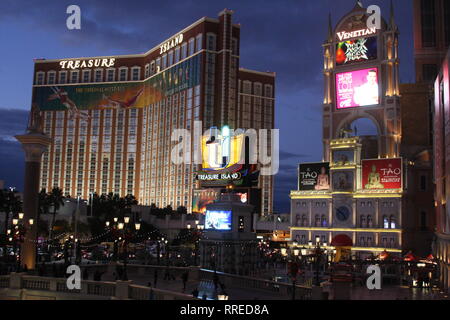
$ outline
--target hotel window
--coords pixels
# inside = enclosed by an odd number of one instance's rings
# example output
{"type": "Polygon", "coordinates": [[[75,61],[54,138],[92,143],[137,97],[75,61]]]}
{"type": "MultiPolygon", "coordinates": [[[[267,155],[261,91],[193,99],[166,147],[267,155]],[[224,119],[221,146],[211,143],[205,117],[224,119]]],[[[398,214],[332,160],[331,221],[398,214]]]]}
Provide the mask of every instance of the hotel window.
{"type": "Polygon", "coordinates": [[[181,47],[181,60],[185,59],[187,56],[187,44],[185,43],[183,43],[181,47]]]}
{"type": "Polygon", "coordinates": [[[436,47],[436,23],[435,16],[436,18],[435,5],[435,1],[425,0],[421,0],[421,21],[422,47],[436,47]]]}
{"type": "Polygon", "coordinates": [[[128,77],[127,78],[128,72],[128,68],[126,67],[122,67],[120,68],[119,69],[119,81],[127,81],[128,77]]]}
{"type": "Polygon", "coordinates": [[[36,85],[43,85],[44,83],[44,79],[45,73],[40,71],[36,73],[36,85]]]}
{"type": "Polygon", "coordinates": [[[161,65],[161,70],[162,70],[166,69],[167,65],[167,54],[165,54],[162,56],[161,65]]]}
{"type": "Polygon", "coordinates": [[[59,84],[66,84],[67,82],[67,71],[60,71],[59,74],[59,84]]]}
{"type": "Polygon", "coordinates": [[[307,225],[307,218],[305,214],[302,215],[301,225],[302,227],[306,227],[307,225]]]}
{"type": "Polygon", "coordinates": [[[438,73],[438,69],[436,64],[423,64],[422,67],[422,77],[424,81],[434,81],[436,78],[438,73]]]}
{"type": "Polygon", "coordinates": [[[321,218],[321,226],[323,227],[327,227],[327,220],[325,215],[322,215],[321,218]]]}
{"type": "Polygon", "coordinates": [[[201,51],[203,47],[202,46],[202,34],[198,34],[196,37],[196,52],[200,51],[200,49],[201,51]]]}
{"type": "Polygon", "coordinates": [[[367,226],[370,228],[374,227],[373,226],[373,222],[372,217],[373,216],[369,215],[367,217],[367,226]]]}
{"type": "Polygon", "coordinates": [[[90,75],[91,71],[89,70],[83,70],[82,73],[82,82],[86,83],[90,82],[90,75]]]}
{"type": "Polygon", "coordinates": [[[420,191],[426,191],[427,189],[427,179],[426,175],[421,175],[420,178],[420,191]]]}
{"type": "Polygon", "coordinates": [[[319,215],[316,215],[315,218],[315,227],[320,227],[321,221],[321,219],[319,215]]]}
{"type": "Polygon", "coordinates": [[[131,75],[132,79],[131,80],[135,81],[140,80],[140,67],[134,67],[131,69],[132,77],[131,75]]]}
{"type": "Polygon", "coordinates": [[[79,79],[79,72],[77,71],[71,71],[70,74],[70,83],[78,83],[79,79]]]}
{"type": "Polygon", "coordinates": [[[94,81],[97,82],[102,82],[103,80],[103,70],[101,69],[95,69],[95,77],[94,81]]]}
{"type": "Polygon", "coordinates": [[[390,224],[387,216],[383,216],[383,228],[385,229],[389,229],[390,224]]]}
{"type": "Polygon", "coordinates": [[[50,71],[48,72],[47,73],[47,84],[55,84],[56,82],[56,72],[54,71],[50,71]]]}
{"type": "Polygon", "coordinates": [[[107,69],[107,80],[108,82],[112,82],[115,81],[115,69],[107,69]]]}
{"type": "Polygon", "coordinates": [[[265,92],[263,93],[265,93],[264,96],[270,98],[272,98],[272,86],[270,85],[265,85],[264,88],[265,92]]]}
{"type": "Polygon", "coordinates": [[[245,80],[244,82],[243,80],[243,93],[246,94],[251,94],[251,86],[252,86],[250,81],[245,80]]]}
{"type": "Polygon", "coordinates": [[[180,60],[180,48],[178,45],[175,49],[174,54],[174,63],[178,63],[180,60]]]}
{"type": "Polygon", "coordinates": [[[150,64],[146,64],[145,67],[145,78],[148,78],[150,75],[150,64]]]}
{"type": "Polygon", "coordinates": [[[193,53],[194,55],[195,45],[195,39],[193,38],[192,37],[189,41],[189,47],[188,56],[192,55],[193,53]]]}
{"type": "Polygon", "coordinates": [[[390,228],[392,229],[396,229],[396,220],[394,215],[391,215],[390,218],[390,228]]]}
{"type": "Polygon", "coordinates": [[[425,211],[421,211],[420,216],[420,229],[423,231],[427,230],[427,215],[425,211]]]}
{"type": "Polygon", "coordinates": [[[237,56],[238,54],[238,40],[236,38],[232,38],[232,54],[237,56]]]}
{"type": "Polygon", "coordinates": [[[362,228],[366,227],[366,218],[363,214],[360,218],[360,227],[362,228]]]}
{"type": "Polygon", "coordinates": [[[161,59],[159,56],[156,60],[156,73],[159,73],[161,70],[161,59]]]}
{"type": "Polygon", "coordinates": [[[155,74],[156,70],[155,61],[152,61],[150,64],[150,75],[151,75],[155,74]]]}
{"type": "Polygon", "coordinates": [[[173,51],[169,51],[168,56],[168,67],[172,66],[173,64],[173,51]]]}

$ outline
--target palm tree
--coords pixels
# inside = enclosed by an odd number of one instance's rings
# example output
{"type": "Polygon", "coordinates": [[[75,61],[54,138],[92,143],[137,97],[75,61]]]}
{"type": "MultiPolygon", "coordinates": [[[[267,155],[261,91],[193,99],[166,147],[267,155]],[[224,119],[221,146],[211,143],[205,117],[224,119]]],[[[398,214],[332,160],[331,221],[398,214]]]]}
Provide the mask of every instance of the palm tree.
{"type": "Polygon", "coordinates": [[[3,252],[6,253],[6,241],[8,226],[9,219],[11,214],[15,215],[22,211],[22,203],[20,198],[17,193],[18,192],[13,189],[8,190],[0,190],[0,212],[5,212],[4,233],[4,247],[3,252]]]}
{"type": "Polygon", "coordinates": [[[65,198],[61,189],[57,187],[54,187],[49,195],[49,201],[50,205],[54,208],[53,209],[52,215],[53,214],[50,232],[49,238],[51,241],[53,234],[53,229],[55,224],[56,214],[60,207],[65,205],[64,204],[64,200],[65,198]]]}

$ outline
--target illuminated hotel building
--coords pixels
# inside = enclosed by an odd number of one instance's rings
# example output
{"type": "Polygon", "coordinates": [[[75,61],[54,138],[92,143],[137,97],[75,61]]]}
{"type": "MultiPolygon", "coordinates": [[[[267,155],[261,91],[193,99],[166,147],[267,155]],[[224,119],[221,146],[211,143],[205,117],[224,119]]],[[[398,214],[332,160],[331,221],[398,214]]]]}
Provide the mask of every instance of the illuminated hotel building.
{"type": "MultiPolygon", "coordinates": [[[[171,141],[172,130],[183,128],[192,132],[195,120],[202,121],[204,131],[212,126],[220,127],[226,125],[232,128],[274,128],[274,90],[275,74],[270,72],[260,72],[239,68],[240,40],[240,25],[232,23],[232,11],[224,9],[216,19],[204,17],[143,54],[58,60],[39,59],[35,61],[33,96],[33,102],[43,113],[45,132],[54,140],[48,152],[43,155],[40,186],[48,190],[54,187],[61,187],[65,194],[86,199],[94,192],[100,194],[112,192],[122,195],[134,194],[142,205],[155,204],[160,207],[171,205],[174,209],[184,205],[190,212],[195,182],[195,172],[199,169],[197,164],[174,165],[171,161],[171,150],[179,141],[171,141]]],[[[264,213],[272,213],[272,181],[271,177],[260,180],[263,197],[261,201],[264,213]]],[[[197,144],[194,140],[190,149],[184,151],[192,157],[197,144]]]]}
{"type": "Polygon", "coordinates": [[[393,8],[388,22],[382,19],[380,30],[367,24],[368,15],[359,0],[353,9],[338,22],[334,29],[330,18],[327,38],[323,45],[324,57],[323,146],[324,153],[322,162],[299,164],[299,188],[291,193],[291,240],[300,246],[304,246],[319,239],[328,245],[345,248],[345,254],[362,257],[379,254],[385,251],[391,255],[400,255],[412,250],[416,255],[430,254],[432,231],[420,229],[420,212],[428,210],[431,216],[432,193],[430,169],[431,164],[428,123],[421,118],[424,104],[415,106],[414,102],[425,97],[425,114],[428,110],[426,95],[417,95],[406,86],[399,84],[399,61],[398,56],[399,32],[395,22],[393,8]],[[371,124],[376,133],[367,134],[358,132],[355,128],[361,119],[371,124]],[[421,127],[417,133],[411,124],[420,122],[421,127]]]}

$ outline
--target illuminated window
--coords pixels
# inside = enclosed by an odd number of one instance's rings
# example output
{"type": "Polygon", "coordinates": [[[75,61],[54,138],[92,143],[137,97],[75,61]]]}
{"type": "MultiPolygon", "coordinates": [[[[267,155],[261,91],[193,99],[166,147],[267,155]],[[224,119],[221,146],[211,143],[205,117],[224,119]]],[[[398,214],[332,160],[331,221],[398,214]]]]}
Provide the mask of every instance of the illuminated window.
{"type": "Polygon", "coordinates": [[[385,229],[389,229],[390,224],[389,221],[389,220],[387,216],[383,216],[383,228],[385,229]]]}
{"type": "Polygon", "coordinates": [[[396,229],[396,220],[394,215],[391,215],[390,218],[390,228],[392,229],[396,229]]]}

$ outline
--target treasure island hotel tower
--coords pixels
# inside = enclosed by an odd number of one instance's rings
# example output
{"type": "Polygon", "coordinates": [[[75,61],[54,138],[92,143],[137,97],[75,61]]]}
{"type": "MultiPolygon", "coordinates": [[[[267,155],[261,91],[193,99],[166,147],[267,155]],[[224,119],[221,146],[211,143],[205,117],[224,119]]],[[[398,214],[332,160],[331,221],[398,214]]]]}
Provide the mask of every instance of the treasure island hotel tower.
{"type": "MultiPolygon", "coordinates": [[[[33,107],[38,107],[43,114],[45,131],[53,141],[48,151],[43,155],[40,187],[49,190],[54,187],[60,187],[66,195],[88,199],[92,193],[102,194],[112,192],[123,196],[133,193],[142,205],[155,204],[160,207],[170,205],[174,208],[184,206],[191,212],[193,198],[196,182],[195,173],[201,168],[195,164],[174,165],[171,161],[171,151],[176,143],[170,140],[173,129],[183,129],[193,130],[194,121],[202,121],[202,132],[213,126],[236,128],[272,129],[274,125],[274,94],[275,74],[271,72],[260,72],[239,68],[240,48],[240,25],[232,22],[232,11],[224,9],[216,19],[204,17],[142,54],[85,58],[73,58],[52,60],[42,59],[35,60],[33,94],[33,107]]],[[[258,182],[260,193],[261,214],[272,213],[273,191],[273,176],[261,176],[258,182]]],[[[193,141],[190,155],[198,145],[193,141]]]]}

